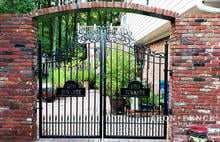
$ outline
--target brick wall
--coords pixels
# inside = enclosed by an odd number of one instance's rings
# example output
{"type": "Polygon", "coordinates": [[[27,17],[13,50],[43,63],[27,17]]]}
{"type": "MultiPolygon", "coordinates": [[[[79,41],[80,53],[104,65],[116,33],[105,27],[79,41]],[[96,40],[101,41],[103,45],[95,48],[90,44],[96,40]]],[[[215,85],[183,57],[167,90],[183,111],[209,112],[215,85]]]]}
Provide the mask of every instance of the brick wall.
{"type": "MultiPolygon", "coordinates": [[[[172,25],[170,43],[171,41],[170,51],[171,49],[171,65],[174,73],[171,81],[172,85],[172,104],[173,116],[180,117],[174,121],[171,121],[172,129],[172,135],[175,141],[183,141],[186,135],[186,130],[184,129],[188,126],[197,125],[203,125],[209,128],[216,128],[220,129],[220,124],[217,125],[215,119],[208,119],[195,121],[191,121],[187,118],[182,116],[209,116],[217,117],[217,121],[220,116],[220,15],[186,15],[183,17],[177,18],[175,24],[172,25]]],[[[215,132],[209,135],[218,135],[220,134],[215,132]]]]}
{"type": "Polygon", "coordinates": [[[36,107],[36,85],[34,73],[33,68],[36,63],[35,57],[36,53],[36,29],[35,24],[32,18],[27,18],[22,15],[4,15],[0,14],[0,140],[6,141],[13,141],[17,140],[24,141],[34,141],[36,138],[36,115],[35,111],[36,107]]]}

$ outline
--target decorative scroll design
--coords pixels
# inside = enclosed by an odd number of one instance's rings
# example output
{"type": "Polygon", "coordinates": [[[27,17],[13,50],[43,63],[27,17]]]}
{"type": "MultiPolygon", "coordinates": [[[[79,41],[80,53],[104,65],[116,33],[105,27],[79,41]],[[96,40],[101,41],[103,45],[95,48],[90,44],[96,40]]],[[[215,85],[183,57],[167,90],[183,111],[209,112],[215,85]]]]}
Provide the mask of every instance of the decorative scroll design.
{"type": "Polygon", "coordinates": [[[65,61],[63,60],[67,61],[71,61],[72,59],[73,53],[72,49],[73,50],[71,47],[67,47],[65,48],[61,48],[57,49],[55,56],[56,60],[61,61],[65,61]]]}
{"type": "Polygon", "coordinates": [[[113,43],[120,43],[127,46],[132,47],[134,47],[136,45],[135,41],[131,38],[132,32],[131,33],[128,29],[124,28],[119,29],[121,30],[109,29],[107,31],[107,41],[113,43]]]}
{"type": "Polygon", "coordinates": [[[153,56],[157,58],[164,58],[164,53],[163,52],[159,52],[153,51],[149,48],[147,47],[143,48],[145,49],[144,54],[145,55],[153,56]]]}
{"type": "Polygon", "coordinates": [[[101,41],[101,39],[105,40],[108,42],[121,44],[130,48],[136,49],[135,50],[135,54],[141,56],[140,58],[144,58],[145,55],[157,58],[164,58],[164,53],[157,52],[153,51],[149,48],[141,45],[136,42],[131,36],[132,36],[132,32],[131,32],[126,28],[121,28],[101,27],[92,28],[84,27],[79,27],[78,34],[77,38],[73,39],[71,43],[66,47],[57,49],[55,52],[51,52],[51,53],[47,55],[47,58],[54,57],[55,55],[55,59],[61,61],[66,60],[68,61],[74,58],[74,54],[76,54],[76,50],[83,47],[83,45],[94,43],[97,43],[101,41]]]}
{"type": "Polygon", "coordinates": [[[131,38],[132,32],[131,33],[128,29],[124,28],[117,29],[105,27],[99,27],[91,29],[87,28],[84,28],[80,27],[78,33],[77,42],[80,44],[86,44],[90,43],[99,42],[101,40],[101,36],[105,36],[107,41],[107,42],[116,43],[120,43],[127,46],[134,47],[136,44],[136,42],[131,38]],[[106,34],[103,33],[105,33],[104,30],[106,30],[106,34]],[[102,32],[103,34],[100,33],[102,32]]]}
{"type": "Polygon", "coordinates": [[[92,43],[99,42],[101,38],[100,36],[100,32],[99,28],[94,28],[92,31],[86,28],[80,28],[78,32],[78,38],[77,36],[76,42],[78,42],[80,44],[87,44],[92,43]]]}

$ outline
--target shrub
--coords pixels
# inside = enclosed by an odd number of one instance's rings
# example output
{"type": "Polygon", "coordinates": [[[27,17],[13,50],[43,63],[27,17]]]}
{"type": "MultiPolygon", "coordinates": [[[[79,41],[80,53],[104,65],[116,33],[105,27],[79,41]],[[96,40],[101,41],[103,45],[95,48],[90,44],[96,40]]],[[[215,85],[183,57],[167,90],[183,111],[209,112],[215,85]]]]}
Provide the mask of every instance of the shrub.
{"type": "MultiPolygon", "coordinates": [[[[108,54],[107,58],[106,71],[106,93],[109,97],[113,99],[118,99],[116,98],[120,97],[120,88],[128,86],[129,82],[136,79],[136,75],[135,77],[136,71],[135,62],[134,51],[132,50],[131,49],[130,53],[126,51],[123,51],[121,46],[118,46],[118,48],[112,48],[112,49],[108,47],[107,50],[107,54],[108,54]]],[[[99,86],[100,81],[100,77],[99,75],[96,79],[96,86],[99,86]]]]}

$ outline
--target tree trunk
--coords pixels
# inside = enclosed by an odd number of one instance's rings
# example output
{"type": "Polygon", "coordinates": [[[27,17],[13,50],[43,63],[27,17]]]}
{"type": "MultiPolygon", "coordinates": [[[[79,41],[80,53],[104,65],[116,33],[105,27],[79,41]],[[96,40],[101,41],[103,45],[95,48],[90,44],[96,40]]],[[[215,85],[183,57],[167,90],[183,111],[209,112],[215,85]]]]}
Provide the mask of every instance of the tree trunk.
{"type": "Polygon", "coordinates": [[[65,45],[68,46],[68,33],[69,27],[68,29],[69,19],[69,15],[68,15],[66,16],[65,17],[66,26],[65,37],[65,45]]]}
{"type": "Polygon", "coordinates": [[[91,13],[89,12],[87,12],[87,26],[90,26],[92,22],[91,21],[91,13]]]}
{"type": "Polygon", "coordinates": [[[108,12],[104,12],[103,16],[104,14],[104,22],[105,26],[107,24],[107,20],[108,14],[107,16],[108,12]]]}
{"type": "Polygon", "coordinates": [[[51,5],[51,0],[47,0],[48,4],[48,7],[52,6],[51,5]]]}
{"type": "MultiPolygon", "coordinates": [[[[87,26],[91,25],[91,13],[89,12],[87,12],[87,26]]],[[[89,3],[91,0],[88,0],[89,3]]]]}
{"type": "Polygon", "coordinates": [[[56,49],[56,42],[57,28],[58,18],[56,18],[58,17],[54,18],[53,22],[54,24],[53,25],[52,38],[52,47],[54,48],[52,48],[54,52],[56,49]]]}
{"type": "Polygon", "coordinates": [[[42,24],[42,35],[43,39],[45,34],[44,33],[44,27],[45,25],[43,21],[42,24]]]}
{"type": "MultiPolygon", "coordinates": [[[[49,20],[49,34],[50,48],[50,52],[52,52],[53,48],[53,30],[52,32],[53,28],[53,22],[51,21],[53,21],[51,17],[49,20]]],[[[51,0],[47,0],[48,4],[48,7],[52,6],[51,5],[51,0]]]]}
{"type": "MultiPolygon", "coordinates": [[[[58,17],[55,17],[53,20],[53,24],[52,27],[53,25],[52,30],[52,51],[55,52],[56,52],[56,39],[57,35],[56,37],[57,33],[57,29],[58,21],[58,17]]],[[[55,67],[55,56],[53,56],[53,67],[55,67]]],[[[55,6],[56,5],[57,7],[58,3],[58,0],[56,0],[55,6]]]]}
{"type": "Polygon", "coordinates": [[[101,12],[98,12],[99,22],[100,26],[102,23],[102,17],[101,14],[102,16],[101,12]]]}
{"type": "MultiPolygon", "coordinates": [[[[74,39],[77,34],[77,14],[74,14],[73,23],[74,23],[73,32],[73,37],[74,39]]],[[[78,3],[78,0],[75,0],[75,3],[78,3]]]]}
{"type": "Polygon", "coordinates": [[[58,41],[59,39],[58,44],[59,44],[58,47],[61,48],[62,44],[62,16],[60,16],[59,19],[59,37],[58,41]]]}
{"type": "MultiPolygon", "coordinates": [[[[53,22],[54,22],[52,36],[52,51],[55,52],[56,52],[56,42],[57,28],[58,18],[56,18],[58,17],[54,18],[53,22]]],[[[55,67],[55,56],[53,56],[53,63],[54,63],[53,67],[55,67]]]]}
{"type": "Polygon", "coordinates": [[[49,20],[50,25],[49,23],[49,34],[50,48],[50,52],[52,52],[53,46],[53,20],[51,17],[49,20]]]}
{"type": "Polygon", "coordinates": [[[110,23],[113,23],[113,12],[110,12],[110,23]]]}
{"type": "MultiPolygon", "coordinates": [[[[61,48],[62,44],[62,16],[60,16],[58,20],[59,24],[59,38],[58,41],[59,39],[58,43],[58,47],[61,48]]],[[[62,5],[62,0],[60,0],[60,5],[62,5]]]]}

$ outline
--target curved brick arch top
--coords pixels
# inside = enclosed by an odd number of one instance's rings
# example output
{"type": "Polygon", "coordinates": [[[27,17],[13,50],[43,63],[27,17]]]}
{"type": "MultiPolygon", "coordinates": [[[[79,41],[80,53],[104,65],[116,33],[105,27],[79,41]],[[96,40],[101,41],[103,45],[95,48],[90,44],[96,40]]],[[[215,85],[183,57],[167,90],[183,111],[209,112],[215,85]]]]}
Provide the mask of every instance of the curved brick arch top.
{"type": "Polygon", "coordinates": [[[132,3],[122,2],[111,2],[101,1],[99,2],[92,2],[80,3],[76,3],[65,5],[53,7],[48,8],[44,9],[37,10],[33,12],[30,12],[29,15],[30,16],[34,18],[39,18],[50,17],[60,15],[67,13],[71,13],[84,12],[91,11],[108,10],[122,12],[135,13],[150,16],[171,21],[175,20],[175,17],[179,17],[179,14],[175,12],[168,10],[158,8],[149,6],[132,3]]]}

